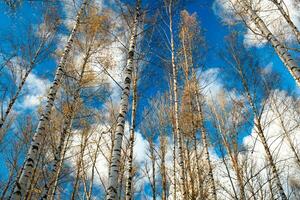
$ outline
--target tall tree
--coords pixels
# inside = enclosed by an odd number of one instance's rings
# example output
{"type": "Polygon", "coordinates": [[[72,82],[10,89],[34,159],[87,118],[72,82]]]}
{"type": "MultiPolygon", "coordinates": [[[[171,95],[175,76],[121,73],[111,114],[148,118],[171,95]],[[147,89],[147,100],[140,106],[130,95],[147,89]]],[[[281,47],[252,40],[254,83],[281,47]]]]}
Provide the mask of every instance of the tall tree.
{"type": "Polygon", "coordinates": [[[49,92],[45,109],[41,117],[35,134],[33,138],[25,160],[23,168],[21,169],[21,173],[20,177],[16,182],[16,186],[12,197],[17,200],[22,199],[25,192],[28,186],[29,181],[32,177],[33,171],[37,165],[39,155],[40,151],[40,146],[43,140],[45,139],[46,135],[45,131],[45,127],[49,119],[54,102],[63,74],[64,67],[68,56],[70,51],[73,44],[74,38],[82,16],[84,10],[89,0],[85,0],[81,6],[76,18],[76,22],[69,37],[68,41],[56,71],[55,77],[52,85],[49,92]]]}
{"type": "MultiPolygon", "coordinates": [[[[181,107],[188,106],[189,114],[191,115],[190,120],[188,117],[188,121],[192,121],[192,136],[196,141],[196,129],[199,128],[200,130],[202,142],[204,149],[204,158],[208,167],[209,184],[211,184],[211,195],[213,199],[217,199],[216,192],[215,182],[213,174],[212,165],[209,152],[209,142],[207,136],[207,131],[205,130],[204,123],[203,103],[201,97],[199,85],[198,81],[196,76],[194,59],[193,57],[195,50],[197,44],[202,48],[206,48],[200,32],[199,24],[195,15],[191,15],[186,11],[181,11],[181,19],[180,36],[182,49],[183,59],[183,65],[182,63],[185,78],[185,82],[187,94],[187,101],[183,101],[183,106],[181,107]],[[194,111],[193,107],[197,107],[194,111]],[[196,113],[195,117],[193,113],[196,113]]],[[[197,143],[198,142],[194,141],[194,152],[196,159],[198,156],[197,143]]],[[[205,51],[204,49],[201,50],[205,51]]]]}
{"type": "Polygon", "coordinates": [[[185,182],[186,184],[185,177],[184,161],[183,156],[183,149],[182,144],[183,146],[182,136],[179,125],[179,107],[178,86],[177,78],[178,74],[178,70],[175,61],[175,49],[173,29],[173,1],[171,0],[170,1],[166,1],[166,5],[168,13],[169,20],[168,29],[169,27],[170,40],[170,44],[172,72],[172,88],[173,92],[174,116],[174,134],[176,135],[177,139],[177,143],[179,154],[180,177],[180,182],[182,198],[186,198],[186,195],[185,182]]]}
{"type": "Polygon", "coordinates": [[[107,200],[116,200],[117,198],[118,180],[121,155],[122,140],[123,140],[125,122],[125,118],[127,114],[129,101],[130,90],[132,78],[133,65],[133,61],[136,47],[138,25],[141,14],[140,12],[141,0],[137,0],[136,3],[135,14],[131,32],[131,37],[129,43],[129,47],[126,68],[124,72],[124,83],[122,91],[119,114],[117,120],[117,125],[115,133],[114,143],[112,151],[112,160],[110,165],[109,180],[109,184],[107,190],[107,200]]]}
{"type": "MultiPolygon", "coordinates": [[[[26,43],[21,42],[20,44],[11,44],[12,46],[16,46],[17,49],[14,51],[20,51],[20,55],[16,52],[12,59],[7,58],[6,62],[3,66],[12,72],[10,73],[19,73],[11,76],[16,76],[17,79],[20,79],[17,84],[16,89],[7,103],[7,105],[2,114],[1,112],[0,125],[0,131],[3,132],[4,127],[3,127],[8,119],[13,107],[21,93],[25,84],[27,79],[36,65],[45,59],[47,54],[51,54],[51,45],[54,41],[57,29],[59,25],[59,18],[54,6],[48,5],[43,16],[43,20],[38,29],[39,32],[38,37],[31,26],[29,27],[26,40],[26,43]],[[18,59],[20,62],[16,63],[18,59]],[[22,51],[18,50],[22,48],[22,51]],[[16,64],[16,66],[13,65],[16,64]]],[[[12,40],[10,43],[14,43],[12,40]]],[[[10,39],[11,40],[15,39],[10,39]]]]}

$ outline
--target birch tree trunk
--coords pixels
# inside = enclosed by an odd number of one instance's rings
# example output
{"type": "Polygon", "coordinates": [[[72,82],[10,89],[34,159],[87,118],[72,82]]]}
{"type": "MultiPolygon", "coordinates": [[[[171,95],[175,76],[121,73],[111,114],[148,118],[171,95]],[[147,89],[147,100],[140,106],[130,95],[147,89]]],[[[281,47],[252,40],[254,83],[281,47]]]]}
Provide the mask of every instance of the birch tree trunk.
{"type": "Polygon", "coordinates": [[[133,92],[132,97],[133,95],[132,104],[131,123],[129,145],[130,150],[128,160],[128,175],[126,183],[126,193],[125,191],[126,196],[125,199],[128,200],[132,200],[132,188],[133,170],[133,151],[135,134],[136,118],[137,97],[137,74],[136,70],[135,70],[133,82],[133,92]]]}
{"type": "Polygon", "coordinates": [[[167,144],[167,140],[164,135],[160,135],[160,154],[161,162],[160,166],[161,180],[162,193],[161,198],[163,200],[167,200],[167,181],[166,164],[166,160],[167,144]]]}
{"type": "Polygon", "coordinates": [[[34,169],[37,165],[37,160],[39,156],[40,150],[40,146],[43,140],[46,136],[45,127],[49,119],[54,102],[63,74],[63,72],[67,58],[71,49],[76,32],[79,25],[82,14],[87,4],[88,0],[85,0],[81,6],[76,18],[76,22],[70,35],[57,69],[53,83],[48,94],[46,106],[44,111],[40,118],[37,129],[34,135],[28,152],[24,163],[24,167],[22,170],[19,180],[16,180],[16,186],[14,190],[12,198],[16,200],[21,200],[23,196],[25,191],[26,191],[34,169]]]}
{"type": "MultiPolygon", "coordinates": [[[[300,33],[298,29],[292,21],[290,17],[287,12],[286,12],[281,4],[281,3],[276,0],[271,0],[277,7],[280,12],[285,19],[286,21],[289,25],[295,35],[295,36],[297,40],[299,44],[300,42],[300,33]]],[[[280,1],[283,2],[283,0],[280,1]]]]}
{"type": "Polygon", "coordinates": [[[91,48],[89,48],[87,53],[85,57],[84,58],[83,63],[80,74],[79,79],[78,87],[75,92],[73,101],[70,108],[64,121],[63,128],[62,132],[61,133],[59,144],[55,153],[54,161],[53,164],[51,174],[48,180],[44,186],[43,193],[41,200],[46,200],[50,198],[52,189],[53,191],[53,184],[58,181],[59,175],[60,167],[62,167],[62,156],[66,141],[66,139],[68,132],[71,128],[72,124],[72,121],[74,117],[76,106],[77,103],[80,98],[80,93],[82,86],[82,81],[88,61],[91,48]]]}
{"type": "Polygon", "coordinates": [[[173,199],[176,200],[177,198],[177,191],[176,174],[176,148],[177,138],[175,130],[173,120],[174,122],[174,113],[173,96],[173,92],[171,87],[172,83],[171,79],[170,82],[170,95],[169,93],[170,98],[171,106],[170,104],[171,110],[171,114],[172,128],[173,138],[172,136],[173,141],[172,154],[173,159],[172,162],[173,166],[172,166],[173,186],[173,199]]]}
{"type": "Polygon", "coordinates": [[[212,193],[212,198],[215,200],[217,200],[216,188],[213,173],[210,157],[208,149],[208,143],[206,133],[206,131],[204,127],[204,121],[202,107],[200,103],[200,99],[198,91],[198,86],[195,93],[196,99],[197,110],[199,114],[200,128],[201,136],[203,144],[204,149],[204,153],[206,161],[208,165],[208,174],[210,181],[212,193]]]}
{"type": "Polygon", "coordinates": [[[277,54],[284,64],[296,82],[299,87],[300,87],[300,68],[297,64],[295,60],[290,56],[287,50],[279,41],[270,31],[267,26],[264,22],[252,8],[243,0],[238,0],[238,3],[241,5],[243,13],[248,15],[248,16],[251,20],[261,32],[266,39],[270,42],[277,54]]]}
{"type": "Polygon", "coordinates": [[[271,169],[271,174],[272,174],[277,187],[280,196],[282,200],[287,200],[287,198],[280,180],[279,174],[277,169],[273,158],[269,147],[267,143],[267,140],[264,133],[259,113],[255,106],[254,101],[254,100],[251,96],[249,88],[245,79],[246,76],[242,70],[241,66],[237,65],[238,72],[242,80],[242,84],[245,90],[248,101],[254,114],[254,118],[255,120],[254,124],[255,128],[264,148],[266,155],[268,161],[271,169]]]}
{"type": "Polygon", "coordinates": [[[117,126],[115,134],[112,156],[112,159],[110,167],[109,178],[109,183],[107,191],[107,200],[116,200],[117,198],[118,179],[121,155],[122,139],[123,139],[125,122],[125,118],[127,114],[129,101],[130,90],[130,86],[132,78],[133,64],[133,60],[136,47],[137,34],[138,24],[140,16],[140,8],[141,0],[137,0],[136,3],[135,16],[134,18],[130,41],[127,61],[127,65],[124,74],[124,85],[123,87],[119,113],[117,120],[117,126]]]}
{"type": "Polygon", "coordinates": [[[174,1],[170,0],[168,7],[169,21],[170,40],[171,44],[171,53],[172,59],[171,57],[172,69],[172,78],[174,99],[174,111],[175,127],[174,127],[178,142],[179,159],[180,173],[180,183],[182,196],[185,200],[186,199],[185,180],[185,175],[184,162],[183,155],[182,140],[182,136],[180,132],[179,123],[179,113],[178,96],[177,77],[178,71],[177,67],[175,63],[175,52],[174,41],[173,28],[173,24],[172,13],[173,15],[172,8],[173,2],[174,1]]]}
{"type": "Polygon", "coordinates": [[[29,68],[24,75],[24,76],[21,80],[20,84],[19,84],[16,92],[12,98],[9,102],[3,117],[0,120],[0,129],[1,131],[4,124],[5,123],[7,118],[13,107],[22,90],[25,83],[29,75],[33,69],[36,63],[36,60],[40,54],[41,51],[45,43],[44,39],[39,46],[32,60],[31,60],[29,68]]]}

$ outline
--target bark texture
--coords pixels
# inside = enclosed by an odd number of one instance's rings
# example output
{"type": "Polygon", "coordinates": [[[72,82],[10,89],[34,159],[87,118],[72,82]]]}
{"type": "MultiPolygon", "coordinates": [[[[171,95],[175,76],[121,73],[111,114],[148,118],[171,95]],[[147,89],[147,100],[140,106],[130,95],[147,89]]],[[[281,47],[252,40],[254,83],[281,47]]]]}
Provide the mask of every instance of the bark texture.
{"type": "Polygon", "coordinates": [[[133,83],[133,95],[132,104],[131,123],[129,145],[130,150],[128,160],[129,169],[128,170],[128,175],[126,185],[126,200],[132,200],[132,188],[133,170],[133,151],[135,135],[136,117],[137,98],[137,73],[135,73],[133,83]]]}

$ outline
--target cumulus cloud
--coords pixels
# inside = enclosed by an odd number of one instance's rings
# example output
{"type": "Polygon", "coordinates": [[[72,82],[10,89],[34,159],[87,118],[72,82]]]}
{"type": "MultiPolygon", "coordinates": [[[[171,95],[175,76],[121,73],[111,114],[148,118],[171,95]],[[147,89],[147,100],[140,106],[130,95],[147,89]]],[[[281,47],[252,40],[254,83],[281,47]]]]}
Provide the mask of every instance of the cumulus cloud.
{"type": "Polygon", "coordinates": [[[28,77],[25,84],[24,89],[24,97],[22,98],[21,99],[17,106],[17,108],[22,109],[32,109],[39,105],[42,101],[46,99],[46,95],[48,88],[49,88],[51,83],[50,82],[48,79],[44,79],[39,77],[33,73],[30,73],[28,77]]]}
{"type": "MultiPolygon", "coordinates": [[[[248,0],[251,4],[252,8],[257,11],[257,13],[265,23],[269,29],[280,41],[285,42],[292,42],[296,39],[290,27],[284,18],[278,10],[275,4],[274,4],[269,0],[248,0]]],[[[213,9],[216,15],[220,16],[223,22],[230,24],[234,24],[239,21],[241,21],[240,17],[235,15],[235,9],[239,11],[237,0],[215,0],[213,5],[213,9]]],[[[250,20],[246,19],[247,23],[251,29],[248,28],[244,36],[244,42],[246,46],[255,46],[260,47],[266,44],[267,41],[262,37],[256,33],[260,33],[260,31],[256,28],[254,23],[250,22],[250,20]]],[[[300,28],[300,5],[294,0],[283,0],[283,6],[286,11],[290,14],[290,18],[296,26],[296,27],[300,28]]]]}

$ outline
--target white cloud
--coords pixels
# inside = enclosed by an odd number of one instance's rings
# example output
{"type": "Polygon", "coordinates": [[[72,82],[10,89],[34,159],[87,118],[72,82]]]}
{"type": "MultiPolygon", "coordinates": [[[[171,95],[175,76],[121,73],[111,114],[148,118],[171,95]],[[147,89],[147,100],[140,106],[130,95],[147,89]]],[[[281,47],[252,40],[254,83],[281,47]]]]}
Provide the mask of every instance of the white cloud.
{"type": "Polygon", "coordinates": [[[24,93],[25,93],[24,97],[20,100],[17,106],[18,108],[23,109],[30,109],[34,108],[40,104],[44,99],[45,101],[47,91],[51,84],[49,80],[40,78],[36,75],[34,73],[30,73],[28,77],[25,84],[24,89],[24,93]]]}
{"type": "Polygon", "coordinates": [[[218,76],[219,76],[220,72],[220,68],[211,68],[199,73],[199,83],[201,88],[203,88],[203,93],[214,96],[218,93],[223,89],[223,85],[221,81],[218,76]]]}

